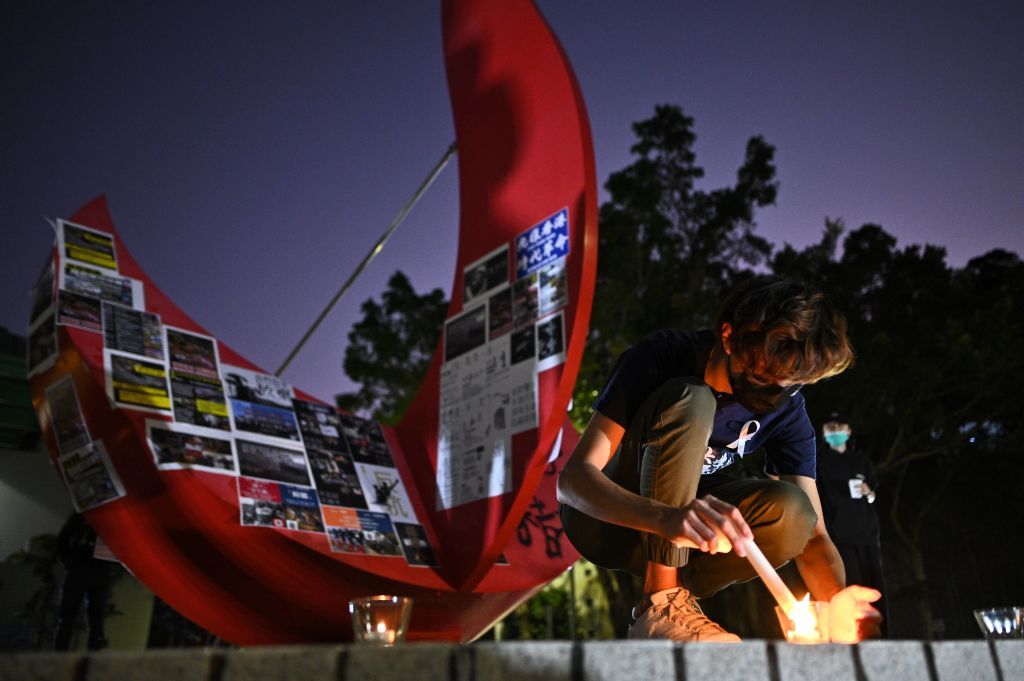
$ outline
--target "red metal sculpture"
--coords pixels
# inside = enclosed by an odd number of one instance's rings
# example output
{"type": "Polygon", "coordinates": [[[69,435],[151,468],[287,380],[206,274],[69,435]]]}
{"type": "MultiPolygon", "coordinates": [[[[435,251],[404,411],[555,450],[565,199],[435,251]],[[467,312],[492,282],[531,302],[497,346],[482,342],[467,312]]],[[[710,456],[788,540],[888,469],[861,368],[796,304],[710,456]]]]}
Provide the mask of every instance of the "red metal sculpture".
{"type": "Polygon", "coordinates": [[[152,283],[123,246],[101,197],[87,204],[61,226],[50,278],[41,278],[30,331],[30,372],[35,406],[54,461],[90,523],[131,571],[172,607],[225,639],[242,645],[344,640],[352,635],[344,604],[355,596],[381,592],[411,596],[416,600],[409,639],[470,641],[574,561],[577,555],[562,537],[554,493],[556,472],[576,437],[565,415],[585,342],[596,269],[596,191],[591,140],[583,102],[567,60],[535,6],[526,0],[452,0],[443,4],[445,56],[459,148],[461,221],[458,259],[444,336],[416,399],[401,424],[392,429],[342,415],[270,378],[188,318],[152,283]]]}

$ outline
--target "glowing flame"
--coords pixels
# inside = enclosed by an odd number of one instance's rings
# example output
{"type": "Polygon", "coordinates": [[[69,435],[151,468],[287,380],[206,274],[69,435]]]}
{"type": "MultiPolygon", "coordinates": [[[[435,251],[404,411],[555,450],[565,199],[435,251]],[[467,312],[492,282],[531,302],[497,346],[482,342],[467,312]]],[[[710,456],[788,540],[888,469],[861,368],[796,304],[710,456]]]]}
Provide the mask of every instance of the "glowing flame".
{"type": "Polygon", "coordinates": [[[376,625],[376,629],[379,634],[385,634],[387,631],[387,626],[384,622],[380,622],[376,625]]]}
{"type": "Polygon", "coordinates": [[[818,617],[813,605],[810,601],[810,594],[806,594],[802,600],[795,602],[788,615],[793,627],[785,633],[788,640],[805,642],[821,640],[821,636],[818,624],[818,617]]]}

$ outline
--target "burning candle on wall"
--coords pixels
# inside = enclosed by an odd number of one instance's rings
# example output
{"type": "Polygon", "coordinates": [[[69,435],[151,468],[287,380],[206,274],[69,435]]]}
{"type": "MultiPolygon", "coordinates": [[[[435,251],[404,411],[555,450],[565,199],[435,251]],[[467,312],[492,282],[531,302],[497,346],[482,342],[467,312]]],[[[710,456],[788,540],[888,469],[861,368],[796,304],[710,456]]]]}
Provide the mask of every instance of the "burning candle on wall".
{"type": "Polygon", "coordinates": [[[795,643],[820,643],[829,641],[827,626],[827,610],[828,604],[809,600],[809,593],[801,602],[797,600],[759,548],[751,538],[743,541],[746,555],[755,571],[766,585],[778,604],[776,612],[787,641],[795,643]]]}
{"type": "Polygon", "coordinates": [[[809,593],[801,600],[795,601],[792,610],[787,614],[779,605],[775,609],[787,641],[792,643],[807,644],[825,643],[829,641],[827,604],[819,601],[810,601],[809,593]]]}
{"type": "Polygon", "coordinates": [[[387,646],[393,645],[404,640],[411,613],[412,600],[407,597],[379,595],[351,600],[349,604],[349,611],[352,617],[353,635],[356,642],[387,646]]]}

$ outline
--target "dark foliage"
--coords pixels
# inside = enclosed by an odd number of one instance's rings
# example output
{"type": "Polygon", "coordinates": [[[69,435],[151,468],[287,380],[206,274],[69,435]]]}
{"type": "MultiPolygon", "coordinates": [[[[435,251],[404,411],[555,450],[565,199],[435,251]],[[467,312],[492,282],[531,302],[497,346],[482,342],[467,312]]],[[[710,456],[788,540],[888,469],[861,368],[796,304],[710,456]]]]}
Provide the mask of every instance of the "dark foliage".
{"type": "Polygon", "coordinates": [[[448,303],[442,290],[436,289],[424,295],[417,294],[406,275],[397,270],[389,280],[380,304],[370,298],[362,304],[363,319],[355,324],[350,333],[343,366],[348,378],[361,385],[357,392],[336,395],[337,405],[347,411],[368,413],[373,419],[389,423],[396,423],[411,402],[428,367],[439,338],[448,303]]]}

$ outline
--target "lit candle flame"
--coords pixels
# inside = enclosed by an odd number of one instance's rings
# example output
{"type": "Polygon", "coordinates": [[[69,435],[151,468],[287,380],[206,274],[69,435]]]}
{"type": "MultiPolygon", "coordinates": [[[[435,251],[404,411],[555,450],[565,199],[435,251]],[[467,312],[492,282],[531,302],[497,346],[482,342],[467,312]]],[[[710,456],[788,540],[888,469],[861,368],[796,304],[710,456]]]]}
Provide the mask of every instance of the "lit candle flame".
{"type": "Polygon", "coordinates": [[[810,599],[810,593],[801,600],[794,602],[788,616],[792,623],[792,629],[786,632],[787,640],[806,642],[820,640],[821,636],[818,625],[818,618],[810,599]]]}

